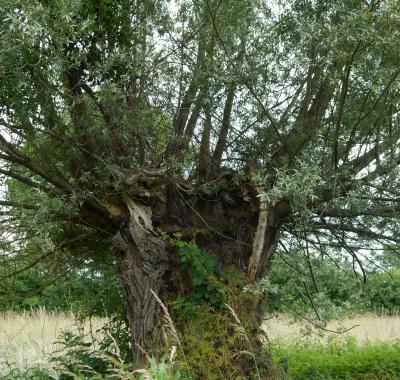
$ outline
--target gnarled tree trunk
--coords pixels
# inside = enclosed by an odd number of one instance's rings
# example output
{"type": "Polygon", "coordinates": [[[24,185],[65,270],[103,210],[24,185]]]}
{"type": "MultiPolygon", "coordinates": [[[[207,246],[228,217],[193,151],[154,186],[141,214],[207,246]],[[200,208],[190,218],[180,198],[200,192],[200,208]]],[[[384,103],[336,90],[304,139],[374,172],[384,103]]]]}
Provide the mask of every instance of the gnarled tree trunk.
{"type": "Polygon", "coordinates": [[[157,295],[162,284],[162,277],[167,266],[165,247],[164,242],[155,237],[149,237],[142,240],[138,247],[126,231],[119,234],[118,238],[124,246],[118,255],[118,269],[122,284],[124,300],[130,330],[132,335],[131,343],[134,362],[138,364],[142,363],[145,357],[144,352],[150,352],[154,347],[157,328],[159,322],[158,311],[158,306],[151,290],[157,295]]]}
{"type": "MultiPolygon", "coordinates": [[[[169,232],[180,231],[185,239],[191,239],[196,234],[196,242],[200,247],[217,255],[220,269],[233,265],[245,273],[244,268],[248,268],[249,281],[253,281],[263,276],[268,270],[278,242],[280,225],[289,211],[284,204],[271,205],[257,200],[257,192],[250,180],[238,186],[231,173],[225,173],[215,180],[220,190],[208,200],[207,194],[185,193],[184,185],[174,186],[161,186],[163,193],[156,193],[154,189],[159,189],[163,180],[145,175],[141,177],[143,189],[140,194],[147,194],[135,197],[125,196],[115,212],[115,207],[107,206],[110,213],[119,221],[119,228],[112,241],[117,253],[119,273],[122,284],[127,317],[132,336],[132,344],[133,358],[136,365],[141,365],[145,359],[145,352],[151,355],[158,351],[161,337],[159,328],[162,317],[160,310],[152,291],[166,301],[176,298],[179,293],[183,297],[191,294],[191,280],[179,264],[178,257],[173,251],[167,253],[166,243],[154,232],[153,223],[159,228],[169,232]],[[183,281],[177,285],[168,280],[174,272],[183,281]]],[[[252,313],[255,321],[262,322],[264,301],[258,299],[246,304],[246,314],[252,313]]],[[[260,343],[259,338],[260,329],[256,327],[250,332],[255,344],[260,343]]],[[[225,313],[216,309],[215,313],[225,313]]]]}
{"type": "Polygon", "coordinates": [[[124,300],[131,334],[131,343],[134,362],[139,365],[144,361],[146,352],[150,352],[154,347],[159,320],[158,313],[158,305],[152,292],[158,295],[162,282],[162,277],[168,265],[167,255],[164,241],[155,236],[152,226],[150,209],[127,198],[126,202],[130,213],[130,222],[128,226],[117,233],[114,237],[114,245],[117,249],[118,269],[122,284],[124,300]]]}

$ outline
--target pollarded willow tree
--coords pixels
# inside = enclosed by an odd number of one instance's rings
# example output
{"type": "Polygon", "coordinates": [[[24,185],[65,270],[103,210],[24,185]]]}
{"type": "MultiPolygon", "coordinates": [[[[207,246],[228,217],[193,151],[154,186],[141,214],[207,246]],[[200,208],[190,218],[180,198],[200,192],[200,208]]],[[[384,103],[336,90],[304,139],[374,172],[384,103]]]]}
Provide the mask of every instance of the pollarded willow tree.
{"type": "MultiPolygon", "coordinates": [[[[165,236],[179,231],[184,241],[196,237],[197,244],[217,255],[220,268],[233,264],[254,281],[266,275],[279,245],[292,240],[318,249],[330,246],[350,255],[362,270],[362,255],[370,248],[396,250],[398,238],[400,141],[399,106],[400,46],[398,42],[400,6],[397,1],[278,0],[272,4],[261,0],[102,1],[86,0],[2,0],[1,5],[0,47],[1,173],[3,181],[1,223],[3,232],[9,234],[3,249],[3,257],[15,258],[23,254],[28,267],[48,258],[62,271],[67,246],[72,247],[74,261],[111,258],[118,264],[132,340],[134,361],[143,360],[141,347],[151,352],[159,324],[159,309],[151,290],[167,301],[175,298],[182,286],[171,280],[179,263],[165,236]],[[34,247],[39,254],[28,256],[26,247],[34,247]],[[98,251],[108,245],[112,251],[98,251]]],[[[256,305],[253,313],[262,313],[256,305]]]]}

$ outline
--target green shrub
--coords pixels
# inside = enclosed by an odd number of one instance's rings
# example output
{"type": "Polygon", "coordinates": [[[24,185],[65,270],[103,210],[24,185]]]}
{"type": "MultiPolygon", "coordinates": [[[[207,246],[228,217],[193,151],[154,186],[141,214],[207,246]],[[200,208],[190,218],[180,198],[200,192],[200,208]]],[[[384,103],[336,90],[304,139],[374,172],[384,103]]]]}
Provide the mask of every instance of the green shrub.
{"type": "Polygon", "coordinates": [[[23,310],[40,307],[50,310],[72,311],[87,316],[108,316],[122,310],[122,296],[120,282],[113,267],[109,265],[97,265],[92,267],[88,265],[68,272],[65,278],[56,278],[49,282],[52,275],[39,265],[22,272],[3,284],[3,292],[0,296],[0,310],[23,310]]]}
{"type": "Polygon", "coordinates": [[[394,314],[400,311],[400,270],[393,269],[388,272],[367,272],[367,280],[364,285],[362,275],[354,272],[350,261],[342,258],[323,257],[322,255],[310,254],[307,259],[301,252],[293,251],[291,255],[282,253],[275,258],[270,275],[267,279],[263,279],[265,289],[269,294],[267,308],[271,311],[275,310],[294,315],[300,314],[312,317],[317,309],[320,318],[326,320],[340,318],[353,313],[374,312],[384,312],[394,314]]]}
{"type": "Polygon", "coordinates": [[[225,279],[225,275],[221,269],[217,267],[218,261],[217,256],[202,249],[193,241],[186,242],[182,240],[180,234],[176,234],[171,238],[164,235],[164,238],[173,246],[177,247],[181,267],[189,277],[191,285],[185,296],[171,302],[171,306],[176,310],[180,310],[182,314],[189,316],[197,311],[199,304],[208,304],[218,308],[222,308],[224,304],[224,296],[221,281],[225,279]]]}
{"type": "Polygon", "coordinates": [[[142,374],[139,378],[139,380],[189,380],[193,378],[189,375],[185,375],[181,372],[177,363],[173,363],[173,355],[168,360],[165,355],[159,360],[154,359],[156,358],[149,358],[149,368],[135,371],[142,374]]]}
{"type": "Polygon", "coordinates": [[[311,254],[307,259],[302,252],[293,251],[291,255],[282,253],[275,258],[269,278],[268,288],[272,289],[266,305],[270,312],[274,310],[295,316],[299,314],[314,317],[317,309],[320,318],[327,320],[343,317],[347,314],[366,310],[369,304],[363,291],[362,277],[353,271],[351,262],[338,258],[334,261],[329,258],[311,254]]]}
{"type": "Polygon", "coordinates": [[[386,273],[375,273],[369,276],[365,289],[369,303],[369,309],[380,312],[383,311],[393,314],[400,311],[400,270],[393,270],[386,273]]]}
{"type": "Polygon", "coordinates": [[[271,345],[272,352],[276,359],[280,361],[287,369],[289,376],[296,380],[316,379],[327,380],[352,379],[367,380],[396,379],[400,378],[400,342],[394,343],[370,343],[362,345],[356,343],[354,339],[349,338],[349,340],[331,339],[327,345],[319,344],[313,344],[307,341],[292,343],[278,343],[271,345]]]}

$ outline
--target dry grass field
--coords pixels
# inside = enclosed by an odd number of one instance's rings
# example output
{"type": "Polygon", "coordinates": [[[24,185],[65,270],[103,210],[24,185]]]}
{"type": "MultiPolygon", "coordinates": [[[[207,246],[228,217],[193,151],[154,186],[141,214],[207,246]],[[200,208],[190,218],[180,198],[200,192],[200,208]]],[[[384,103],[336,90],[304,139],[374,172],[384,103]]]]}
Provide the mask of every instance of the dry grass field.
{"type": "MultiPolygon", "coordinates": [[[[42,309],[33,312],[17,313],[12,312],[0,313],[0,373],[7,371],[10,365],[22,369],[37,363],[45,362],[49,355],[57,351],[57,345],[53,343],[64,329],[77,330],[73,314],[48,312],[42,309]]],[[[400,338],[400,316],[380,316],[372,315],[362,315],[341,321],[334,321],[325,328],[333,330],[344,329],[359,325],[342,335],[347,336],[354,336],[358,342],[363,343],[369,341],[374,342],[379,341],[389,342],[400,338]]],[[[285,316],[265,321],[264,328],[271,341],[279,340],[292,341],[307,336],[307,339],[323,340],[332,335],[337,335],[330,333],[324,333],[323,336],[310,326],[290,322],[285,316]]],[[[94,332],[105,323],[106,320],[94,319],[85,323],[85,333],[94,332]]]]}
{"type": "MultiPolygon", "coordinates": [[[[42,308],[34,311],[21,313],[9,312],[0,313],[0,374],[5,371],[10,367],[22,369],[37,363],[46,362],[47,358],[53,353],[57,351],[58,347],[54,343],[59,335],[64,330],[77,330],[77,326],[71,313],[62,313],[48,312],[42,308]]],[[[100,327],[104,324],[104,320],[93,319],[85,323],[84,329],[86,334],[90,334],[91,331],[95,332],[100,327]]]]}
{"type": "Polygon", "coordinates": [[[334,333],[320,330],[309,324],[292,323],[289,319],[283,316],[271,319],[266,321],[263,326],[270,340],[273,341],[278,339],[287,342],[305,338],[318,341],[323,341],[332,336],[344,336],[342,337],[353,336],[358,343],[377,342],[390,342],[400,339],[400,315],[392,316],[382,315],[366,314],[356,316],[338,321],[332,321],[325,327],[327,330],[340,331],[350,330],[341,334],[334,333]]]}

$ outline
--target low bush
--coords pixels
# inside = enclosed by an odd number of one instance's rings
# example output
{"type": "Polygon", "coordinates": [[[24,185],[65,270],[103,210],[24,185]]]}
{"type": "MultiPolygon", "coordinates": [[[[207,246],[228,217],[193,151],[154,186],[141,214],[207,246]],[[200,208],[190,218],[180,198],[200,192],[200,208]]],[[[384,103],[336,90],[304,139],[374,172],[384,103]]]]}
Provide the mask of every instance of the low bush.
{"type": "Polygon", "coordinates": [[[400,379],[400,342],[390,343],[369,343],[361,345],[356,343],[354,339],[350,338],[344,340],[336,338],[329,341],[327,345],[320,343],[315,343],[311,344],[307,341],[288,343],[278,343],[271,345],[271,350],[278,361],[285,367],[289,377],[295,380],[317,379],[324,380],[348,380],[352,379],[359,380],[388,380],[400,379]]]}
{"type": "Polygon", "coordinates": [[[369,302],[369,309],[375,311],[384,311],[390,314],[394,314],[400,311],[400,269],[395,270],[391,270],[387,272],[378,272],[370,275],[365,287],[365,289],[369,302]]]}

